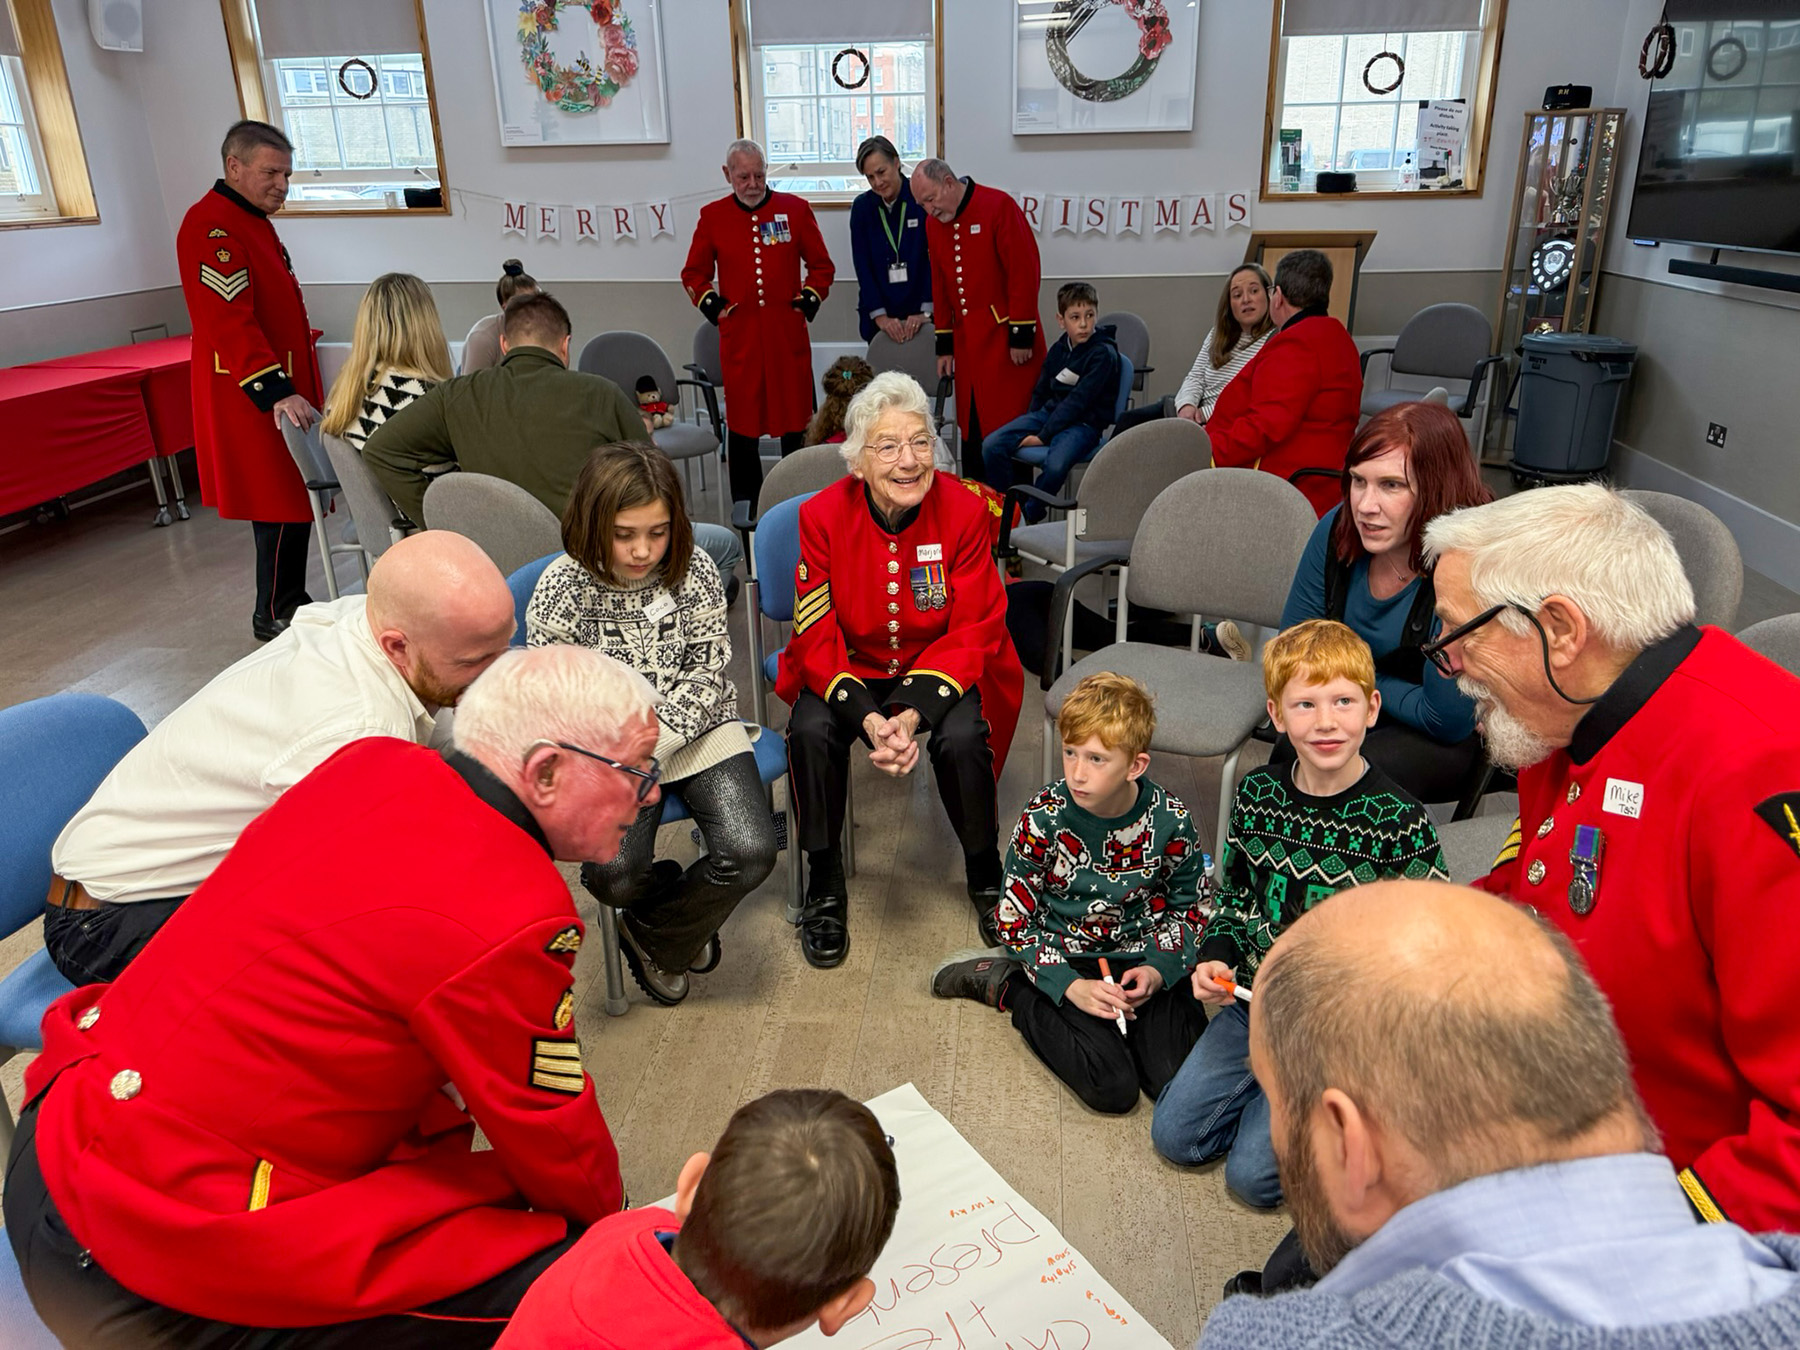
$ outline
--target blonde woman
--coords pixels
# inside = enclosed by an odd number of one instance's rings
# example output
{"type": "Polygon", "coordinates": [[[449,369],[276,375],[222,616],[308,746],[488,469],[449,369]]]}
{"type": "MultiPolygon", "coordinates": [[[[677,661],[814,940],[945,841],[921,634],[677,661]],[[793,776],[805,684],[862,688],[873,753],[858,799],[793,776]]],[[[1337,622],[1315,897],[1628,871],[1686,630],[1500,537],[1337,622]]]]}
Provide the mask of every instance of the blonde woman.
{"type": "Polygon", "coordinates": [[[368,437],[389,418],[438,383],[451,377],[452,367],[449,350],[430,289],[419,277],[403,273],[388,273],[374,279],[359,305],[349,357],[331,387],[321,425],[322,432],[340,437],[360,453],[368,437]]]}

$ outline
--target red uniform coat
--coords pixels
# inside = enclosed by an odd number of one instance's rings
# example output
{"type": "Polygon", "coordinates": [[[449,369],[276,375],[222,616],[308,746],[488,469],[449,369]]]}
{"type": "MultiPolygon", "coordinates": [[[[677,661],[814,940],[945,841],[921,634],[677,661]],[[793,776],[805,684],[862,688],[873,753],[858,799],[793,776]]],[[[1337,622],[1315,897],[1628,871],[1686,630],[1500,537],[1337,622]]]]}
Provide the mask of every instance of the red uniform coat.
{"type": "Polygon", "coordinates": [[[770,191],[760,206],[750,211],[732,195],[703,206],[681,278],[696,307],[716,293],[725,309],[718,321],[728,422],[732,431],[742,435],[781,435],[805,430],[815,406],[808,320],[792,303],[808,289],[822,302],[836,274],[810,206],[802,197],[770,191]]]}
{"type": "Polygon", "coordinates": [[[780,656],[776,693],[790,705],[806,689],[858,719],[878,708],[866,683],[898,681],[889,697],[890,704],[916,708],[930,727],[971,687],[978,687],[998,778],[1015,728],[1022,695],[1023,671],[1005,623],[1005,590],[991,554],[991,512],[981,492],[939,471],[916,512],[892,533],[874,515],[861,480],[848,475],[803,504],[799,514],[800,544],[792,638],[780,656]]]}
{"type": "Polygon", "coordinates": [[[193,331],[191,373],[197,457],[203,498],[224,518],[279,522],[311,522],[312,514],[304,482],[270,413],[279,401],[298,392],[316,407],[322,404],[321,381],[303,297],[285,249],[268,217],[221,181],[187,212],[177,236],[178,269],[193,331]]]}
{"type": "Polygon", "coordinates": [[[1689,1195],[1703,1216],[1728,1219],[1751,1231],[1800,1231],[1800,950],[1800,737],[1792,714],[1800,704],[1800,682],[1718,629],[1685,629],[1640,657],[1583,718],[1569,747],[1520,772],[1520,824],[1480,887],[1530,904],[1572,939],[1614,1009],[1644,1102],[1689,1195]],[[1570,908],[1571,852],[1577,825],[1598,827],[1605,839],[1593,909],[1584,917],[1570,908]]]}
{"type": "Polygon", "coordinates": [[[368,738],[341,749],[250,825],[228,857],[114,984],[83,987],[53,1004],[44,1021],[45,1051],[28,1069],[27,1094],[43,1095],[35,1144],[46,1185],[72,1232],[108,1273],[141,1296],[195,1315],[258,1326],[311,1326],[410,1309],[467,1289],[563,1238],[567,1219],[588,1225],[621,1206],[617,1153],[583,1069],[572,1023],[571,966],[582,931],[565,884],[528,812],[480,766],[390,738],[368,738]],[[471,1152],[472,1116],[493,1148],[471,1152]]]}
{"type": "MultiPolygon", "coordinates": [[[[1221,392],[1206,425],[1215,466],[1259,468],[1286,478],[1300,468],[1324,468],[1340,474],[1360,417],[1363,383],[1358,350],[1344,326],[1322,310],[1303,311],[1267,339],[1260,351],[1221,392]]],[[[1296,484],[1322,515],[1340,502],[1343,492],[1338,477],[1307,476],[1296,484]]]]}
{"type": "Polygon", "coordinates": [[[967,181],[970,186],[953,221],[947,225],[928,213],[926,223],[938,355],[954,355],[957,422],[964,436],[971,435],[971,403],[979,410],[981,429],[989,433],[1026,412],[1046,349],[1037,316],[1041,269],[1037,242],[1017,202],[1004,192],[967,181]],[[1010,357],[1014,349],[1030,350],[1031,360],[1016,366],[1010,357]]]}
{"type": "Polygon", "coordinates": [[[658,1237],[679,1230],[677,1216],[665,1209],[649,1208],[618,1213],[592,1228],[532,1284],[497,1343],[496,1350],[710,1350],[745,1350],[746,1342],[692,1284],[658,1237]]]}

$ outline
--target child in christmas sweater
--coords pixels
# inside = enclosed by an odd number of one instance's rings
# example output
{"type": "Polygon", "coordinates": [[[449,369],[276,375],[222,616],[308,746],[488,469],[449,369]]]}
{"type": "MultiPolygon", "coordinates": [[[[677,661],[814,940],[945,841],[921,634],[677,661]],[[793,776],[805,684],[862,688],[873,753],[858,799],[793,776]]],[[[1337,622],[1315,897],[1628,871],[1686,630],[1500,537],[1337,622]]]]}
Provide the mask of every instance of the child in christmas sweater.
{"type": "Polygon", "coordinates": [[[1368,643],[1342,623],[1321,619],[1297,624],[1270,641],[1262,657],[1269,716],[1297,751],[1293,764],[1260,766],[1244,776],[1234,798],[1214,911],[1191,980],[1196,997],[1221,1009],[1155,1106],[1151,1135],[1158,1151],[1173,1161],[1196,1165],[1226,1154],[1226,1186],[1248,1205],[1270,1208],[1281,1201],[1281,1189],[1270,1135],[1268,1103],[1247,1065],[1248,1009],[1219,979],[1251,985],[1261,960],[1288,923],[1340,890],[1380,879],[1449,879],[1437,832],[1426,809],[1360,755],[1362,741],[1381,710],[1368,643]]]}
{"type": "Polygon", "coordinates": [[[1109,672],[1083,679],[1065,700],[1058,718],[1065,776],[1028,801],[1011,842],[997,918],[1005,953],[957,953],[935,971],[931,988],[938,997],[969,997],[1008,1012],[1028,1045],[1091,1109],[1109,1114],[1130,1111],[1141,1089],[1155,1101],[1204,1029],[1204,1013],[1186,978],[1200,929],[1207,862],[1185,805],[1145,776],[1155,716],[1149,694],[1135,681],[1109,672]]]}

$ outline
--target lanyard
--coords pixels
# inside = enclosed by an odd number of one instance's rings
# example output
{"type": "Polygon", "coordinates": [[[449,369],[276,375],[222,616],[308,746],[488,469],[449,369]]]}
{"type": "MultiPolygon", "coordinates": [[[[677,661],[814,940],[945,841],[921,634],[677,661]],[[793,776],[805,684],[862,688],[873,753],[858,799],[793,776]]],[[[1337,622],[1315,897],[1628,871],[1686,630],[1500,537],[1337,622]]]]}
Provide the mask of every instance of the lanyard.
{"type": "MultiPolygon", "coordinates": [[[[893,251],[895,264],[899,264],[901,248],[899,235],[890,223],[886,204],[878,201],[878,212],[884,232],[893,251]]],[[[902,222],[905,218],[905,202],[903,198],[896,197],[896,204],[899,208],[902,222]]]]}

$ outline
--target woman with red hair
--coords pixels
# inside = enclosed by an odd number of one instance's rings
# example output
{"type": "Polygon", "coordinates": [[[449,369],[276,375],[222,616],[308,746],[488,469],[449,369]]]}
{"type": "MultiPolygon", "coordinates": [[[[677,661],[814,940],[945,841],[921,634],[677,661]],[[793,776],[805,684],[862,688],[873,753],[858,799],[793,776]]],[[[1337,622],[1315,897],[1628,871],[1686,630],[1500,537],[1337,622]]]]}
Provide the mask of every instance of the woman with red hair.
{"type": "MultiPolygon", "coordinates": [[[[1346,455],[1341,501],[1321,518],[1309,541],[1282,613],[1282,628],[1321,616],[1344,622],[1368,642],[1375,658],[1382,718],[1365,739],[1364,755],[1425,803],[1458,800],[1480,753],[1473,702],[1425,660],[1418,649],[1437,633],[1432,582],[1421,560],[1424,526],[1441,513],[1490,501],[1458,418],[1447,407],[1414,401],[1383,410],[1359,430],[1346,455]]],[[[1274,758],[1293,755],[1284,740],[1274,758]]]]}

